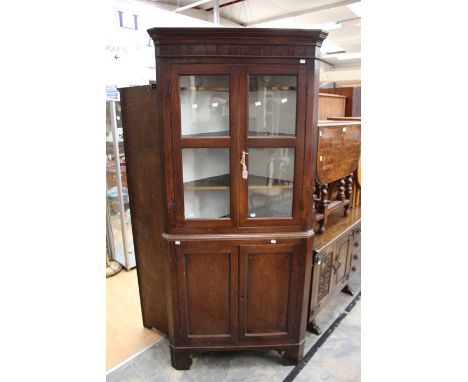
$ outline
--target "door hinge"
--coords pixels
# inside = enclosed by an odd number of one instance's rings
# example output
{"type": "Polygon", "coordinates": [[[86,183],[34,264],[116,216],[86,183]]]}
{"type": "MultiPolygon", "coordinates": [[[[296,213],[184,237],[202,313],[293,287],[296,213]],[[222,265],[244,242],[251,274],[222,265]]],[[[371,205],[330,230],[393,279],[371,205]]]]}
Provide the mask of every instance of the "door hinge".
{"type": "Polygon", "coordinates": [[[301,210],[304,210],[304,202],[302,199],[301,204],[301,210]]]}
{"type": "Polygon", "coordinates": [[[175,213],[176,211],[176,203],[174,200],[172,203],[172,208],[175,213]]]}
{"type": "Polygon", "coordinates": [[[171,87],[170,80],[167,84],[167,95],[170,96],[171,94],[171,87]]]}

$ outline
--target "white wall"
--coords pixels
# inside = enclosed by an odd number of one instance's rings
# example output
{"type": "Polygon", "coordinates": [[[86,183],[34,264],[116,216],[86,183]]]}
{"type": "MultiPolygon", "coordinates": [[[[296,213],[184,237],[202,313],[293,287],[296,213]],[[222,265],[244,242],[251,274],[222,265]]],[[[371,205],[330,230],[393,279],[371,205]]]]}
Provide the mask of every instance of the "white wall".
{"type": "MultiPolygon", "coordinates": [[[[106,30],[105,58],[106,76],[106,84],[121,87],[148,84],[150,80],[156,80],[154,46],[146,30],[155,27],[218,27],[211,22],[199,19],[170,11],[173,7],[132,0],[108,0],[108,16],[102,25],[106,30]],[[135,18],[137,24],[135,30],[135,18]]],[[[207,12],[198,10],[184,12],[201,17],[207,12]]],[[[236,25],[221,18],[221,25],[236,25]]]]}

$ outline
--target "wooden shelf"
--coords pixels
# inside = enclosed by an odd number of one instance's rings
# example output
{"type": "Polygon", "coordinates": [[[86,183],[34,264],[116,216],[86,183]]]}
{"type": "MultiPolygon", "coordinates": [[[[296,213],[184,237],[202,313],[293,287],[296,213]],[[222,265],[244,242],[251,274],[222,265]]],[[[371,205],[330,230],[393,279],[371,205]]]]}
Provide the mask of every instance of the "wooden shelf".
{"type": "MultiPolygon", "coordinates": [[[[197,191],[226,190],[230,189],[230,174],[223,175],[210,177],[184,183],[184,190],[197,191]]],[[[269,178],[253,175],[249,175],[249,181],[248,190],[255,190],[278,189],[293,189],[293,182],[279,180],[274,178],[272,182],[277,184],[270,185],[267,184],[269,178]]]]}
{"type": "Polygon", "coordinates": [[[184,134],[182,135],[182,139],[186,138],[203,137],[228,137],[231,135],[230,134],[229,130],[224,130],[222,131],[217,131],[200,133],[192,134],[184,134]]]}
{"type": "Polygon", "coordinates": [[[229,92],[229,88],[219,87],[201,87],[203,86],[198,87],[194,86],[196,87],[179,87],[180,91],[200,91],[219,92],[229,92]]]}
{"type": "Polygon", "coordinates": [[[295,138],[295,134],[275,133],[263,132],[249,131],[248,134],[248,138],[255,137],[288,137],[295,138]]]}
{"type": "Polygon", "coordinates": [[[254,89],[249,89],[249,92],[257,92],[266,90],[269,91],[296,91],[297,89],[296,87],[290,86],[279,86],[263,87],[264,86],[254,89]]]}
{"type": "Polygon", "coordinates": [[[316,234],[314,237],[314,244],[313,246],[314,250],[320,251],[324,247],[337,238],[351,227],[357,224],[361,221],[361,211],[360,207],[350,209],[350,216],[345,217],[338,215],[333,215],[328,218],[327,227],[326,231],[322,234],[316,234]]]}
{"type": "Polygon", "coordinates": [[[225,174],[223,175],[205,178],[200,179],[189,182],[184,182],[184,190],[195,191],[227,190],[229,190],[230,186],[230,174],[225,174]]]}

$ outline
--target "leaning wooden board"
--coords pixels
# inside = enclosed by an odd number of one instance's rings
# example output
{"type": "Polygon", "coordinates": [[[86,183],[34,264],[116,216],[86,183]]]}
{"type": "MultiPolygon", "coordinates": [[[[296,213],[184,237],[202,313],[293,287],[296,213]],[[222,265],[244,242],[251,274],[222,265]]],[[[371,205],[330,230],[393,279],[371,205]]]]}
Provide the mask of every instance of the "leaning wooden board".
{"type": "Polygon", "coordinates": [[[317,178],[320,184],[327,184],[345,177],[354,172],[357,168],[360,156],[361,122],[323,121],[319,121],[318,125],[319,129],[319,134],[317,156],[317,178]]]}

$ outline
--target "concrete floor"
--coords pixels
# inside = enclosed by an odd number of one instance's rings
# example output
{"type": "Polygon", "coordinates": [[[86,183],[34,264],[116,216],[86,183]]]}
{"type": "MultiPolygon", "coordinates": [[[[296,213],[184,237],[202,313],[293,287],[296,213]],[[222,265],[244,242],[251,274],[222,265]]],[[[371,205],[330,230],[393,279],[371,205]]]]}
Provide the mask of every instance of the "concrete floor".
{"type": "Polygon", "coordinates": [[[190,371],[178,371],[171,367],[167,337],[107,375],[107,382],[201,381],[214,382],[226,381],[233,382],[292,382],[328,381],[341,382],[359,382],[361,377],[360,352],[360,316],[361,310],[360,293],[360,279],[354,278],[349,281],[355,293],[354,297],[339,293],[317,317],[317,322],[323,331],[320,337],[306,331],[305,362],[295,367],[282,365],[280,355],[274,351],[250,352],[214,352],[199,355],[194,359],[190,371]]]}

